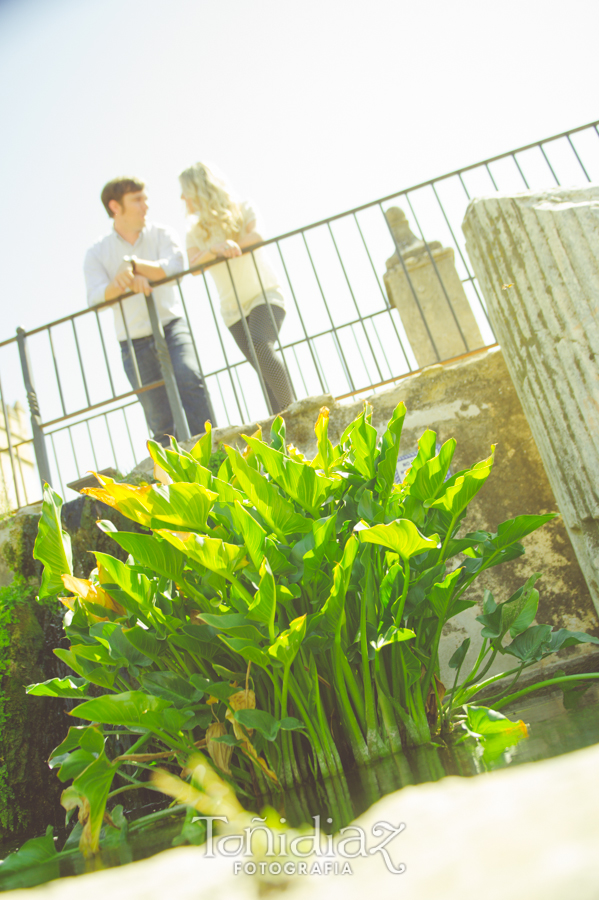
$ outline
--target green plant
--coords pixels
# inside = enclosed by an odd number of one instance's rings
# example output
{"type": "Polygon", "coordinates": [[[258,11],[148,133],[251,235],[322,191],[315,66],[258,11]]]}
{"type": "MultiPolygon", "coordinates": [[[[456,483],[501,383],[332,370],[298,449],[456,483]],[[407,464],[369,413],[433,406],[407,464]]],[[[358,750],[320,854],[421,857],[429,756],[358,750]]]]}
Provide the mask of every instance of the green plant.
{"type": "MultiPolygon", "coordinates": [[[[516,680],[523,670],[556,649],[597,638],[532,624],[538,604],[537,574],[503,604],[485,594],[481,651],[473,667],[460,680],[469,642],[464,642],[450,662],[457,675],[447,694],[439,678],[439,644],[444,623],[475,603],[466,591],[486,570],[524,554],[520,540],[554,516],[519,516],[499,525],[496,533],[479,531],[457,536],[468,506],[492,472],[493,456],[448,477],[456,441],[448,440],[436,454],[436,435],[429,430],[420,438],[418,453],[402,484],[394,484],[405,406],[399,404],[379,442],[368,405],[334,446],[328,438],[328,410],[322,409],[315,427],[319,452],[311,462],[286,443],[284,422],[279,416],[272,425],[270,446],[255,433],[242,454],[229,446],[217,476],[210,471],[211,437],[209,431],[190,452],[149,442],[150,454],[170,484],[131,486],[97,476],[103,487],[84,490],[149,531],[145,534],[117,531],[110,522],[97,523],[130,555],[126,563],[96,551],[97,566],[88,579],[73,578],[68,540],[60,525],[60,498],[47,487],[35,554],[46,565],[40,597],[67,589],[69,650],[54,651],[76,674],[29,687],[30,693],[81,699],[72,714],[93,724],[72,728],[50,759],[62,781],[73,780],[61,800],[68,810],[79,807],[83,850],[96,851],[107,802],[120,793],[144,785],[144,771],[169,761],[180,766],[197,747],[205,747],[222,773],[242,795],[331,775],[430,740],[432,734],[450,730],[452,719],[498,678],[483,678],[498,653],[518,660],[508,673],[516,680]],[[132,741],[127,753],[109,755],[107,734],[132,741]]],[[[503,717],[495,716],[487,730],[497,735],[503,717]]],[[[485,734],[466,716],[469,733],[485,734]]]]}

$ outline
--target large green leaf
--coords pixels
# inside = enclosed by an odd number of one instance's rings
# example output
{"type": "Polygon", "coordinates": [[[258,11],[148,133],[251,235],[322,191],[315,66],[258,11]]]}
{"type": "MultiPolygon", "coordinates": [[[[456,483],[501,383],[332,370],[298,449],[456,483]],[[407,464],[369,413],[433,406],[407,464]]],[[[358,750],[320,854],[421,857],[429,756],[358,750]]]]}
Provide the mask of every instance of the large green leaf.
{"type": "Polygon", "coordinates": [[[176,534],[167,530],[159,530],[158,534],[163,537],[171,544],[190,558],[198,562],[208,570],[228,578],[232,577],[245,555],[245,547],[225,542],[219,538],[213,538],[208,536],[198,535],[191,532],[176,534]]]}
{"type": "Polygon", "coordinates": [[[128,532],[111,532],[110,536],[120,546],[133,556],[135,560],[143,566],[154,570],[159,574],[177,582],[181,580],[186,559],[184,555],[165,540],[159,540],[155,536],[128,532]]]}
{"type": "Polygon", "coordinates": [[[380,453],[377,463],[377,472],[376,489],[379,494],[380,501],[384,504],[394,485],[402,430],[407,408],[401,401],[394,410],[382,439],[380,453]]]}
{"type": "Polygon", "coordinates": [[[255,569],[259,571],[264,555],[264,545],[267,533],[244,506],[237,500],[232,509],[232,513],[237,529],[241,534],[255,569]]]}
{"type": "Polygon", "coordinates": [[[296,512],[292,503],[282,497],[278,489],[244,460],[239,452],[233,448],[225,447],[230,464],[240,484],[260,515],[281,540],[285,541],[289,535],[297,533],[306,533],[312,530],[312,521],[296,512]]]}
{"type": "Polygon", "coordinates": [[[158,640],[151,631],[138,625],[136,625],[131,628],[123,629],[122,634],[131,645],[145,657],[159,664],[161,663],[160,658],[164,649],[164,643],[158,640]]]}
{"type": "Polygon", "coordinates": [[[40,599],[65,591],[61,577],[64,574],[73,574],[72,565],[71,537],[62,529],[61,520],[62,499],[47,483],[44,487],[42,511],[32,556],[43,563],[44,567],[39,595],[40,599]]]}
{"type": "Polygon", "coordinates": [[[202,620],[212,627],[216,629],[232,636],[252,640],[258,644],[264,642],[266,639],[262,633],[242,614],[202,614],[202,620]]]}
{"type": "MultiPolygon", "coordinates": [[[[108,640],[110,648],[110,655],[115,661],[126,660],[128,666],[143,667],[150,666],[153,662],[153,658],[147,655],[128,639],[128,630],[124,630],[121,625],[117,625],[110,633],[108,640]]],[[[144,630],[137,626],[137,630],[131,629],[137,638],[139,638],[139,632],[144,630]]],[[[153,649],[157,650],[158,641],[152,644],[153,649]]]]}
{"type": "Polygon", "coordinates": [[[399,643],[416,637],[415,631],[407,628],[398,628],[394,625],[392,625],[377,637],[378,638],[370,643],[377,653],[385,646],[390,644],[399,643]]]}
{"type": "MultiPolygon", "coordinates": [[[[98,563],[100,574],[100,581],[104,584],[117,584],[127,599],[124,604],[131,611],[149,606],[154,592],[154,585],[144,574],[137,572],[134,568],[107,554],[95,550],[95,556],[98,563]]],[[[119,602],[124,598],[120,597],[119,602]]]]}
{"type": "Polygon", "coordinates": [[[456,441],[452,438],[444,443],[438,455],[427,461],[418,469],[410,489],[410,495],[424,502],[430,502],[434,500],[442,487],[455,451],[456,441]]]}
{"type": "Polygon", "coordinates": [[[504,648],[504,652],[517,658],[524,662],[538,661],[545,655],[550,652],[551,634],[552,629],[550,625],[537,625],[529,628],[525,631],[517,636],[511,643],[504,648]]]}
{"type": "Polygon", "coordinates": [[[323,469],[325,477],[329,475],[329,471],[336,461],[336,456],[334,448],[328,436],[329,410],[327,407],[321,407],[319,416],[315,426],[315,432],[317,440],[317,454],[310,464],[313,469],[323,469]]]}
{"type": "Polygon", "coordinates": [[[376,430],[369,421],[369,416],[366,409],[346,428],[340,440],[340,446],[349,441],[352,465],[367,481],[375,477],[375,464],[377,456],[377,434],[376,430]]]}
{"type": "Polygon", "coordinates": [[[204,693],[179,675],[169,670],[164,671],[143,673],[141,677],[142,686],[146,692],[164,699],[173,703],[178,708],[200,703],[204,693]]]}
{"type": "Polygon", "coordinates": [[[275,741],[280,729],[289,730],[296,730],[304,728],[304,724],[299,720],[292,717],[287,717],[282,720],[277,720],[269,712],[259,709],[240,709],[233,712],[234,719],[248,729],[254,729],[259,732],[269,741],[275,741]]]}
{"type": "Polygon", "coordinates": [[[189,453],[193,458],[198,460],[204,467],[208,467],[209,465],[212,453],[212,425],[210,421],[205,421],[205,433],[199,439],[189,453]]]}
{"type": "Polygon", "coordinates": [[[297,462],[284,454],[270,447],[262,441],[244,435],[243,436],[273,480],[300,506],[313,516],[332,493],[339,485],[339,481],[321,475],[308,464],[297,462]]]}
{"type": "Polygon", "coordinates": [[[75,779],[72,785],[64,791],[60,802],[67,810],[77,805],[82,807],[82,817],[85,822],[79,847],[85,856],[98,853],[100,833],[103,823],[107,799],[117,768],[110,763],[103,751],[102,754],[83,770],[75,779]]]}
{"type": "Polygon", "coordinates": [[[590,643],[599,644],[599,638],[582,632],[572,632],[564,628],[551,633],[549,646],[550,652],[556,652],[561,649],[583,643],[590,643]]]}
{"type": "Polygon", "coordinates": [[[26,692],[35,696],[50,696],[54,697],[82,699],[87,695],[90,685],[86,678],[75,678],[68,676],[62,679],[56,678],[50,679],[44,682],[30,685],[26,687],[26,692]]]}
{"type": "Polygon", "coordinates": [[[478,463],[471,469],[457,478],[454,484],[447,488],[444,494],[432,503],[427,504],[430,508],[443,510],[451,514],[454,520],[467,506],[482,487],[488,478],[492,470],[495,448],[493,444],[490,457],[478,463]]]}
{"type": "Polygon", "coordinates": [[[289,629],[281,633],[273,644],[268,649],[268,653],[280,662],[286,667],[290,666],[298,652],[306,632],[306,615],[297,618],[290,623],[289,629]]]}
{"type": "Polygon", "coordinates": [[[440,583],[434,584],[427,596],[428,601],[439,620],[445,622],[447,618],[451,617],[452,600],[456,585],[463,569],[459,568],[448,574],[444,580],[440,583]]]}
{"type": "Polygon", "coordinates": [[[275,623],[277,596],[276,583],[271,568],[265,558],[260,569],[260,581],[259,588],[254,597],[253,603],[249,606],[248,613],[248,618],[254,619],[266,625],[268,628],[270,639],[272,642],[275,638],[275,623]]]}
{"type": "Polygon", "coordinates": [[[439,539],[437,534],[426,537],[420,533],[416,526],[408,519],[400,518],[388,524],[378,524],[370,528],[356,529],[359,537],[360,541],[373,543],[387,547],[400,555],[402,559],[408,559],[423,552],[437,547],[439,539]]]}
{"type": "Polygon", "coordinates": [[[53,835],[53,826],[48,826],[44,836],[33,838],[27,841],[16,851],[9,854],[0,865],[0,891],[5,891],[22,888],[27,888],[57,878],[60,873],[58,855],[53,835]]]}
{"type": "Polygon", "coordinates": [[[502,523],[498,527],[497,535],[491,537],[492,544],[497,549],[501,549],[507,547],[521,539],[558,515],[554,513],[542,515],[521,515],[502,523]]]}
{"type": "Polygon", "coordinates": [[[349,584],[354,563],[359,545],[355,536],[351,536],[346,543],[341,561],[335,565],[333,572],[333,584],[328,597],[320,613],[326,618],[329,625],[334,631],[339,632],[343,619],[346,594],[349,584]]]}
{"type": "Polygon", "coordinates": [[[429,460],[435,456],[436,446],[436,433],[428,428],[418,441],[418,452],[406,474],[403,483],[407,485],[413,484],[420,468],[429,460]]]}
{"type": "Polygon", "coordinates": [[[139,691],[130,691],[119,694],[94,698],[74,708],[69,714],[84,719],[105,724],[121,725],[131,730],[137,730],[157,732],[164,730],[164,722],[161,714],[171,703],[162,698],[139,691]]]}
{"type": "Polygon", "coordinates": [[[206,478],[208,470],[190,454],[164,447],[150,439],[147,444],[150,455],[154,461],[174,482],[199,483],[209,488],[206,478]]]}
{"type": "Polygon", "coordinates": [[[271,657],[257,646],[255,641],[247,638],[236,638],[228,635],[220,634],[219,636],[223,643],[234,652],[240,654],[246,662],[251,662],[265,669],[269,669],[276,665],[277,661],[271,657]]]}

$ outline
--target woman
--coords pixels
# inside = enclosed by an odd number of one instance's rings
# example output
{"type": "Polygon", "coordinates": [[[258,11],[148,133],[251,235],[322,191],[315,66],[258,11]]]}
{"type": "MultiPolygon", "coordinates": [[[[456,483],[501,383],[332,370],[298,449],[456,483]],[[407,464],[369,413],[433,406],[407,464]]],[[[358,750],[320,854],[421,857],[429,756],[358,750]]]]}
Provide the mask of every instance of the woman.
{"type": "Polygon", "coordinates": [[[211,267],[210,271],[219,293],[223,318],[235,341],[250,364],[256,369],[255,359],[247,337],[249,331],[260,372],[264,381],[273,412],[277,413],[286,408],[295,398],[285,367],[275,352],[274,345],[285,316],[284,301],[276,274],[262,248],[242,255],[242,249],[259,243],[263,240],[256,230],[256,215],[250,204],[236,202],[225,183],[204,164],[199,162],[180,173],[182,197],[192,218],[186,241],[190,267],[221,257],[231,261],[211,267]]]}

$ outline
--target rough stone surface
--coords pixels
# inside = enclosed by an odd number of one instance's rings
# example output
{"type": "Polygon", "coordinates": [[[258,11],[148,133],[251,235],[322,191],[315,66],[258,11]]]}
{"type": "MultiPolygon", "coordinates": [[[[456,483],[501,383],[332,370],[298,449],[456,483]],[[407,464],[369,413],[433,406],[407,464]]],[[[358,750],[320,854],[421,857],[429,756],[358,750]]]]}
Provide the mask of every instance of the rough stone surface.
{"type": "Polygon", "coordinates": [[[493,325],[537,445],[567,529],[596,606],[599,611],[599,348],[599,185],[580,189],[556,189],[542,194],[532,193],[476,199],[469,205],[463,225],[468,252],[486,300],[493,325]]]}
{"type": "Polygon", "coordinates": [[[388,261],[384,281],[390,302],[398,308],[405,331],[420,368],[485,346],[455,266],[453,248],[444,248],[437,240],[427,245],[412,234],[404,212],[396,206],[386,211],[386,217],[400,251],[401,261],[396,252],[388,261]]]}
{"type": "MultiPolygon", "coordinates": [[[[267,884],[255,877],[234,874],[234,858],[205,859],[203,848],[178,848],[128,866],[59,881],[25,891],[6,891],[7,900],[27,897],[33,900],[105,900],[171,900],[252,900],[265,896],[305,900],[345,900],[349,897],[400,897],[406,900],[544,900],[597,900],[599,879],[599,782],[596,775],[599,764],[599,746],[551,759],[472,778],[448,777],[439,782],[405,788],[380,800],[354,823],[366,832],[366,854],[350,860],[352,874],[271,879],[267,884]],[[386,830],[375,831],[379,822],[405,823],[405,830],[391,840],[387,848],[391,865],[406,867],[404,874],[392,874],[387,868],[380,852],[367,853],[391,834],[386,830]]],[[[347,845],[347,852],[357,853],[358,843],[347,845]]],[[[339,867],[346,861],[337,855],[339,867]]]]}

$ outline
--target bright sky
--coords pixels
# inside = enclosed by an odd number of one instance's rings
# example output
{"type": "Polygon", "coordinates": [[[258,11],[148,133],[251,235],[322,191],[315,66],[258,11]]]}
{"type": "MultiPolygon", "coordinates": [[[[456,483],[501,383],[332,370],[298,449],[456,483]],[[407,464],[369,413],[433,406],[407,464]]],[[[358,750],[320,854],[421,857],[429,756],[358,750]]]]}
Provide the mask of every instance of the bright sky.
{"type": "Polygon", "coordinates": [[[3,312],[0,339],[11,336],[18,324],[29,329],[86,305],[81,265],[85,250],[109,225],[98,196],[103,183],[120,173],[138,173],[147,180],[153,218],[185,231],[177,174],[198,157],[216,162],[243,197],[253,198],[262,213],[264,234],[273,236],[461,166],[597,118],[597,33],[599,6],[595,0],[571,0],[567,4],[533,0],[427,2],[334,0],[170,0],[0,0],[0,120],[4,124],[0,153],[1,235],[3,255],[3,312]]]}

